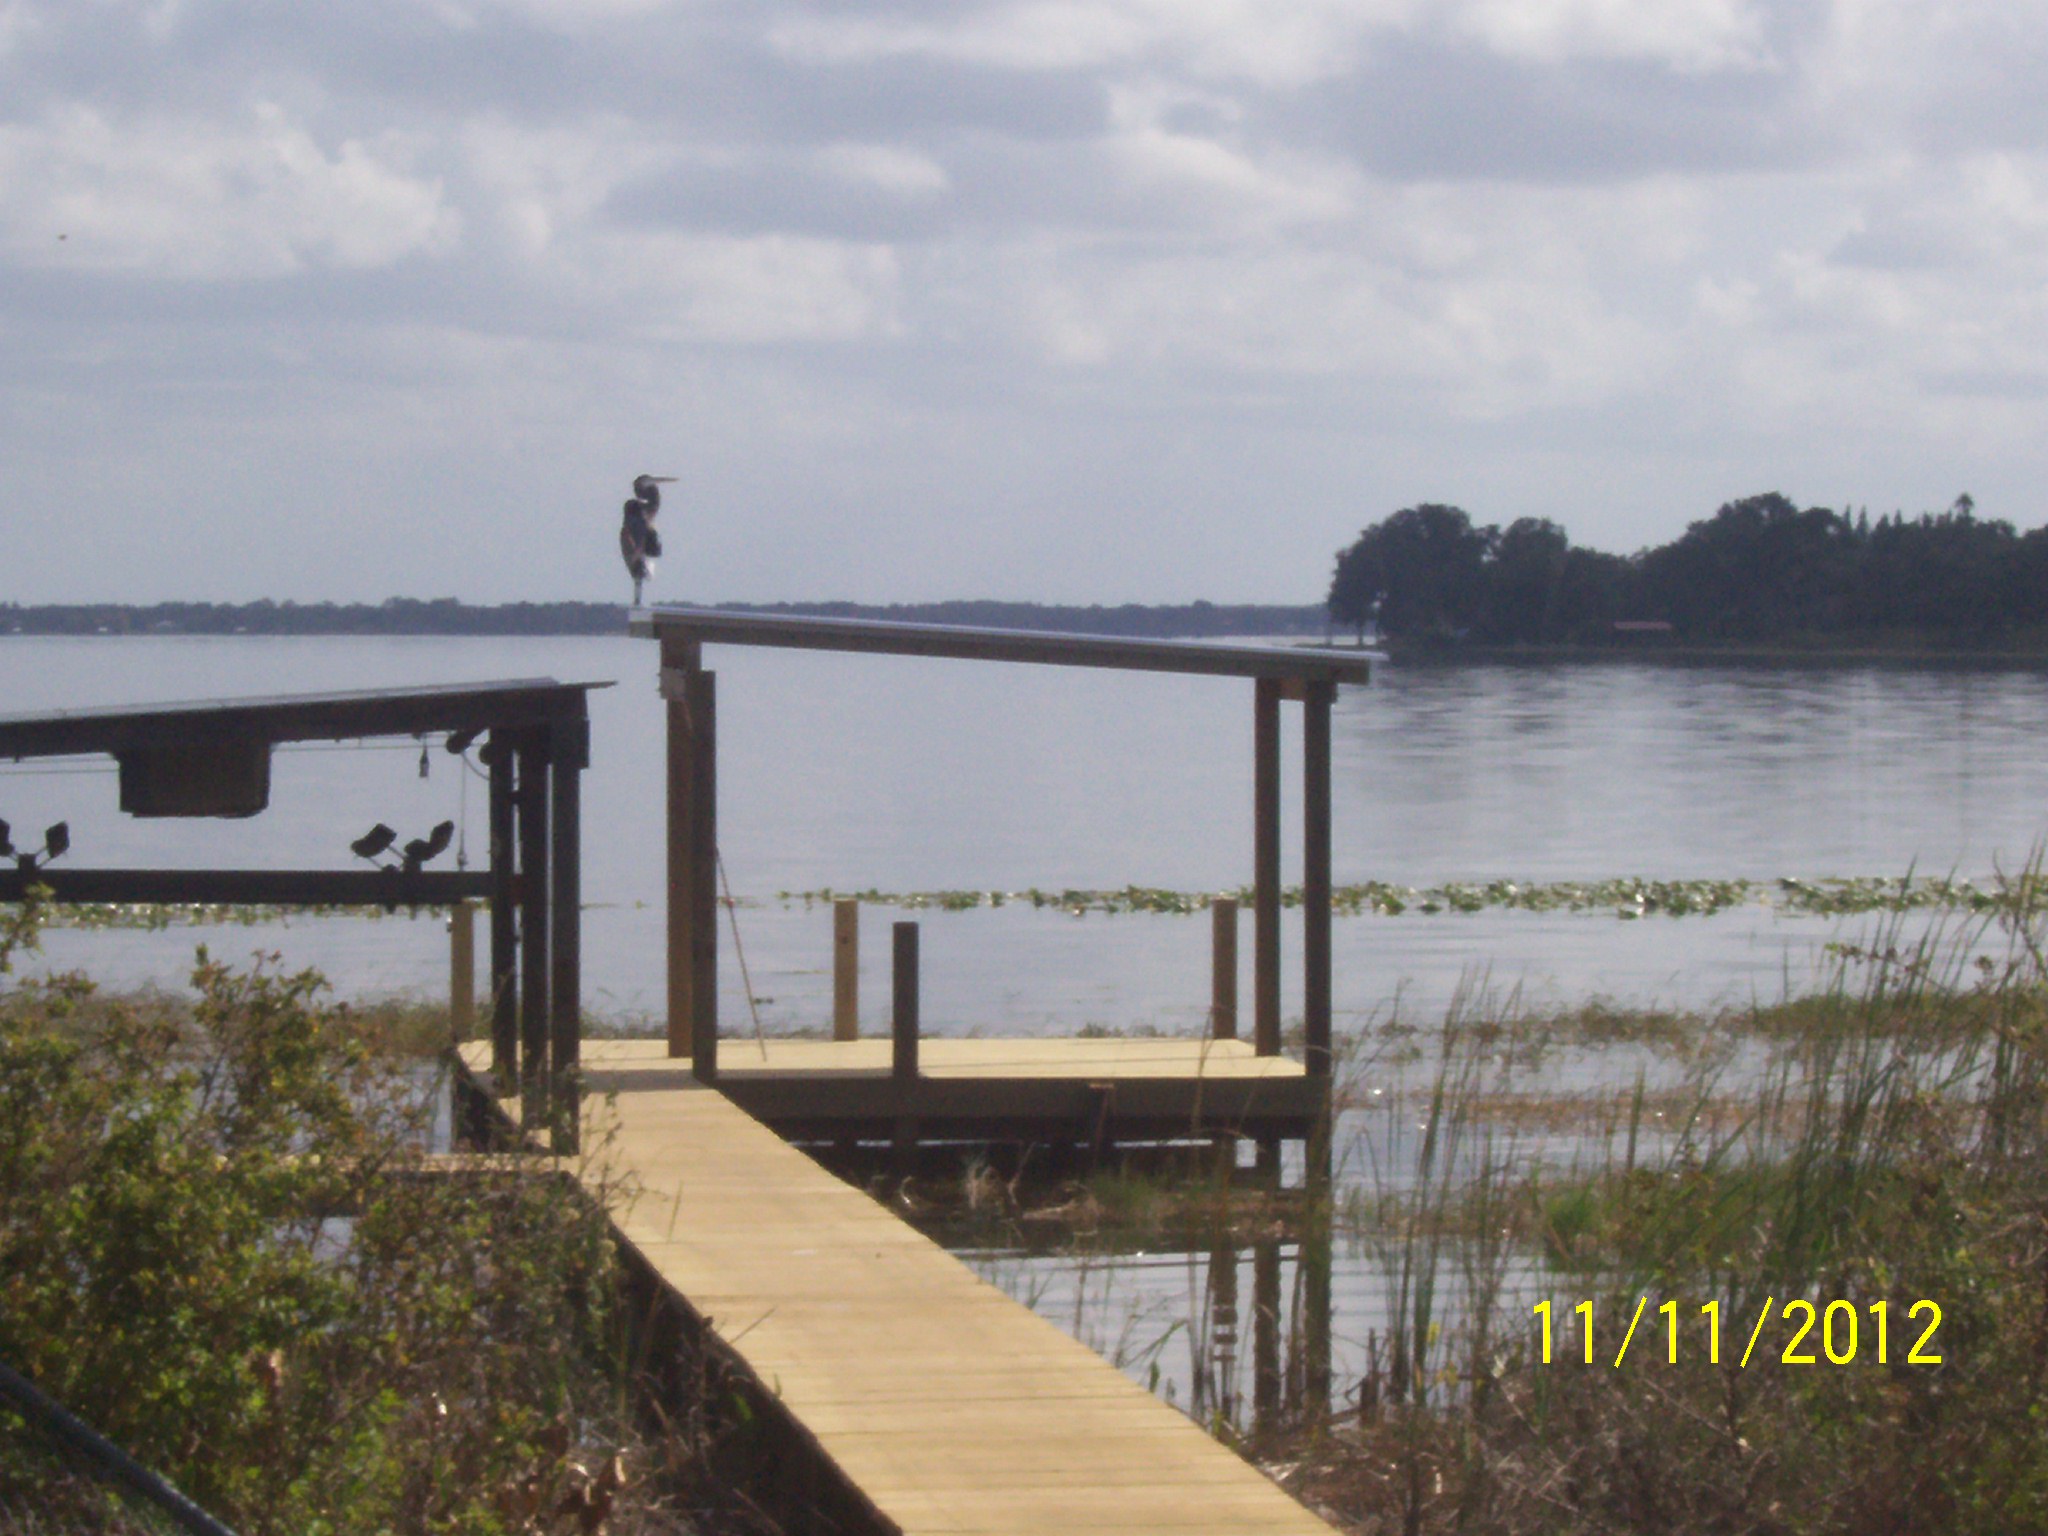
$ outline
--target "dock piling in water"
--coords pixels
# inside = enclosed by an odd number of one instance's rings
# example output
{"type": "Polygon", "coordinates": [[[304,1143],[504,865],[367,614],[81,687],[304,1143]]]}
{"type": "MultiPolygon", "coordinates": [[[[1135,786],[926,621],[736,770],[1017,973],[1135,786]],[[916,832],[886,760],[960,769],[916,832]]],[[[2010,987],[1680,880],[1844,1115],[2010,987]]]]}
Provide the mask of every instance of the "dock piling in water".
{"type": "Polygon", "coordinates": [[[1235,897],[1218,897],[1212,903],[1212,996],[1210,1016],[1210,1034],[1213,1039],[1235,1039],[1237,1034],[1238,988],[1238,935],[1239,907],[1235,897]]]}
{"type": "Polygon", "coordinates": [[[833,903],[834,931],[833,967],[834,990],[833,1039],[841,1041],[855,1040],[859,1036],[858,1007],[859,901],[852,898],[840,898],[833,903]]]}

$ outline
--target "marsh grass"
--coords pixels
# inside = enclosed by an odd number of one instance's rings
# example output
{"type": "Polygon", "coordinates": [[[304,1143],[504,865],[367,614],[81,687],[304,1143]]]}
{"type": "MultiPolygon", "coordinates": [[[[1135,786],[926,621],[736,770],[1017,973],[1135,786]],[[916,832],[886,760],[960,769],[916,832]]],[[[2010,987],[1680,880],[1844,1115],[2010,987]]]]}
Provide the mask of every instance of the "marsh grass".
{"type": "Polygon", "coordinates": [[[1387,1335],[1369,1340],[1355,1414],[1264,1449],[1292,1464],[1291,1483],[1366,1532],[2015,1532],[2048,1529],[2048,1187],[2048,1009],[2039,875],[2030,870],[1994,915],[1907,942],[1896,929],[1839,956],[1835,983],[1823,993],[1716,1023],[1772,1044],[1768,1070],[1731,1087],[1708,1052],[1680,1087],[1602,1093],[1603,1131],[1565,1168],[1527,1154],[1514,1118],[1494,1115],[1503,1039],[1454,1015],[1442,1034],[1411,1168],[1389,1170],[1338,1220],[1379,1253],[1389,1288],[1387,1335]],[[1941,1305],[1939,1365],[1909,1365],[1896,1328],[1889,1360],[1785,1363],[1790,1327],[1772,1329],[1747,1368],[1735,1358],[1767,1299],[1848,1300],[1863,1317],[1880,1301],[1898,1318],[1922,1298],[1941,1305]],[[1611,1356],[1634,1309],[1670,1299],[1687,1321],[1675,1364],[1660,1324],[1618,1367],[1611,1356]],[[1699,1308],[1712,1301],[1726,1320],[1720,1363],[1710,1362],[1699,1308]],[[1593,1301],[1597,1365],[1583,1364],[1574,1307],[1593,1301]],[[1553,1301],[1553,1363],[1544,1365],[1530,1307],[1553,1301]]]}

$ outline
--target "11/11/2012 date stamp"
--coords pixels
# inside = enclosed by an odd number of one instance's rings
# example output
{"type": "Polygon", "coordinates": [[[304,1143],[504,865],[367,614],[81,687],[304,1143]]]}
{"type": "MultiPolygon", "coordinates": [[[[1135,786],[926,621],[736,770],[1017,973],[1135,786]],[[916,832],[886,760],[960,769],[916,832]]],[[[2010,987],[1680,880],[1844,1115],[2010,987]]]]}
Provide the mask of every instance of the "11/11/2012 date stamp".
{"type": "MultiPolygon", "coordinates": [[[[1899,1339],[1892,1338],[1892,1304],[1881,1300],[1861,1306],[1844,1299],[1822,1301],[1796,1298],[1779,1305],[1776,1297],[1767,1297],[1748,1332],[1738,1365],[1747,1369],[1753,1361],[1801,1367],[1825,1363],[1844,1367],[1860,1359],[1881,1365],[1893,1363],[1895,1344],[1907,1343],[1902,1362],[1911,1365],[1940,1365],[1943,1360],[1936,1347],[1943,1311],[1934,1300],[1917,1300],[1905,1309],[1899,1339]]],[[[1672,1365],[1700,1350],[1711,1365],[1722,1363],[1724,1310],[1718,1301],[1705,1302],[1695,1312],[1671,1299],[1651,1310],[1648,1296],[1640,1297],[1610,1363],[1621,1368],[1648,1315],[1653,1333],[1642,1341],[1672,1365]]],[[[1577,1318],[1577,1350],[1555,1349],[1553,1303],[1546,1299],[1532,1308],[1540,1336],[1540,1360],[1547,1365],[1562,1359],[1582,1360],[1584,1364],[1607,1363],[1603,1346],[1596,1349],[1595,1303],[1582,1300],[1564,1316],[1577,1318]]],[[[1741,1334],[1731,1329],[1730,1344],[1741,1334]]]]}

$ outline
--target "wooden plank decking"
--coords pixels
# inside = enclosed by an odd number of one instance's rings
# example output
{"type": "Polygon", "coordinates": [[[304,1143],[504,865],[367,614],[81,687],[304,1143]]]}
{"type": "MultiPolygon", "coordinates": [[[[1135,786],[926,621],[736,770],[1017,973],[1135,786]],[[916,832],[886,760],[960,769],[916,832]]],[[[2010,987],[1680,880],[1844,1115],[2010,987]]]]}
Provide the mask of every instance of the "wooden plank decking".
{"type": "MultiPolygon", "coordinates": [[[[919,1140],[981,1137],[1030,1141],[1143,1141],[1231,1132],[1251,1137],[1307,1138],[1326,1101],[1327,1080],[1308,1076],[1301,1063],[1280,1055],[1258,1056],[1248,1041],[1180,1038],[926,1038],[919,1043],[919,1074],[909,1080],[892,1075],[890,1040],[829,1041],[728,1037],[721,1044],[718,1086],[746,1110],[793,1140],[889,1137],[900,1120],[916,1122],[919,1140]]],[[[594,1093],[676,1086],[690,1079],[689,1059],[669,1057],[659,1040],[590,1040],[583,1045],[583,1082],[594,1093]]]]}
{"type": "MultiPolygon", "coordinates": [[[[758,1382],[775,1394],[847,1479],[904,1533],[1075,1536],[1079,1533],[1328,1533],[1330,1529],[1236,1455],[1090,1351],[992,1286],[862,1192],[829,1174],[719,1092],[666,1070],[668,1059],[621,1042],[590,1042],[585,1061],[617,1091],[586,1097],[585,1147],[607,1145],[615,1171],[630,1172],[638,1194],[615,1222],[625,1242],[697,1312],[758,1382]]],[[[955,1042],[927,1041],[926,1071],[971,1073],[975,1056],[1006,1052],[1006,1071],[1086,1075],[1112,1069],[1171,1071],[1170,1041],[955,1042]]],[[[764,1072],[836,1060],[849,1081],[876,1069],[860,1052],[819,1042],[771,1042],[764,1072]]],[[[1249,1080],[1291,1066],[1212,1046],[1205,1054],[1249,1080]]],[[[488,1051],[468,1050],[472,1072],[488,1069],[488,1051]]],[[[733,1072],[753,1048],[734,1043],[733,1072]]]]}

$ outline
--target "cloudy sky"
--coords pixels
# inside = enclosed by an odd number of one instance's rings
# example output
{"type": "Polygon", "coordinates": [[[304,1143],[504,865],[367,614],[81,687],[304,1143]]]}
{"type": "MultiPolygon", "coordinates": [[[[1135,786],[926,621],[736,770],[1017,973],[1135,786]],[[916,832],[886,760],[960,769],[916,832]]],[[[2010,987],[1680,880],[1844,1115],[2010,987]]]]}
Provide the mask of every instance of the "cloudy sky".
{"type": "Polygon", "coordinates": [[[0,599],[624,598],[613,532],[633,472],[678,473],[660,599],[1315,600],[1337,549],[1365,523],[1418,500],[1456,501],[1484,522],[1541,514],[1605,549],[1663,542],[1728,498],[1776,488],[1804,503],[1924,511],[1971,492],[1982,515],[2048,521],[2048,6],[2029,0],[747,0],[0,0],[0,599]]]}

